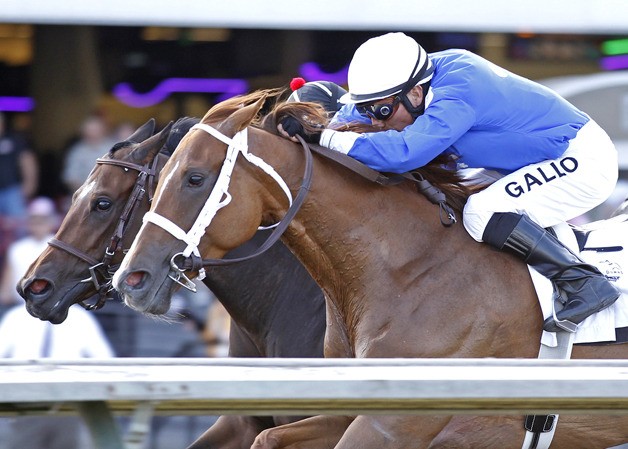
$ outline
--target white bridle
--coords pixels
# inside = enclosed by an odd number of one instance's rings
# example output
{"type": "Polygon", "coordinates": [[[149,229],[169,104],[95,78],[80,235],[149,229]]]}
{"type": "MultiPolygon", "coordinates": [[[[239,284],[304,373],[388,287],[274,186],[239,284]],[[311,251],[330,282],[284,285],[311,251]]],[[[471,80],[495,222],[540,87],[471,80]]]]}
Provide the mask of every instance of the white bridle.
{"type": "MultiPolygon", "coordinates": [[[[147,212],[142,219],[144,224],[150,222],[162,228],[187,245],[183,252],[177,254],[172,257],[170,263],[172,269],[176,271],[176,278],[171,275],[169,277],[187,289],[195,291],[195,285],[183,274],[183,270],[176,265],[175,258],[181,255],[186,258],[193,254],[201,258],[198,246],[201,239],[217,212],[222,208],[229,204],[232,198],[228,191],[232,173],[234,169],[237,157],[240,153],[251,163],[261,169],[275,180],[285,193],[291,207],[293,200],[292,195],[286,183],[274,169],[260,158],[248,152],[247,133],[247,128],[240,131],[232,138],[226,136],[216,129],[206,124],[197,124],[189,130],[202,130],[228,145],[227,154],[214,187],[193,225],[187,233],[181,228],[170,220],[152,211],[147,212]],[[180,281],[183,276],[184,282],[180,281]]],[[[205,276],[205,271],[202,267],[199,271],[198,279],[202,280],[205,276]]],[[[260,226],[259,229],[271,229],[280,223],[276,223],[270,226],[260,226]]],[[[153,208],[157,206],[159,198],[157,198],[153,208]]]]}

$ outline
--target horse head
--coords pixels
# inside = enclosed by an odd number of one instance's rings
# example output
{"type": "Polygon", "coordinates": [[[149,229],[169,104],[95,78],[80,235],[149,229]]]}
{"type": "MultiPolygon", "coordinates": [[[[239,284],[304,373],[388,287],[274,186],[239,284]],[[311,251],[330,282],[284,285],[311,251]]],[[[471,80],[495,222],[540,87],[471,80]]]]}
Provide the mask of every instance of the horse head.
{"type": "MultiPolygon", "coordinates": [[[[99,293],[104,297],[109,289],[113,270],[123,259],[122,248],[127,248],[140,223],[134,216],[141,216],[149,207],[150,190],[159,167],[151,164],[167,139],[172,124],[167,125],[160,133],[153,135],[156,123],[152,118],[126,140],[115,145],[108,154],[100,159],[82,186],[74,193],[70,208],[54,238],[49,242],[49,246],[33,263],[18,284],[17,289],[26,302],[27,309],[31,315],[55,323],[63,323],[72,304],[79,303],[99,293]],[[133,205],[128,199],[133,195],[133,205]]],[[[159,163],[164,164],[165,156],[159,163]]]]}
{"type": "MultiPolygon", "coordinates": [[[[287,193],[276,186],[269,194],[259,195],[260,183],[268,182],[268,175],[242,157],[249,147],[245,138],[250,125],[256,123],[261,110],[278,95],[274,92],[259,91],[247,96],[228,100],[211,109],[205,116],[181,141],[163,170],[151,208],[125,260],[114,277],[114,286],[124,297],[126,304],[143,313],[162,314],[168,310],[172,293],[181,285],[190,286],[179,281],[179,273],[173,273],[173,261],[182,253],[221,258],[230,250],[251,239],[260,226],[274,224],[288,204],[287,193]],[[211,220],[212,227],[195,225],[199,214],[211,220]],[[232,162],[232,172],[227,174],[224,170],[226,160],[232,162]]],[[[296,144],[278,136],[273,136],[276,142],[292,146],[296,144]]],[[[261,147],[254,140],[254,135],[250,133],[250,146],[261,147]]],[[[196,271],[185,275],[196,276],[196,271]]]]}

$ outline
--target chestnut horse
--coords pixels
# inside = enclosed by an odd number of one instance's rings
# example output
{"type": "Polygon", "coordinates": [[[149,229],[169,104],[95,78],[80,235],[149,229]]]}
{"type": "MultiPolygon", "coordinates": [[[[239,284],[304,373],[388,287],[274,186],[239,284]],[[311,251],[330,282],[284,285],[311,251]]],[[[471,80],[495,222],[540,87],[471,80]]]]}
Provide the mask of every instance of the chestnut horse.
{"type": "MultiPolygon", "coordinates": [[[[298,261],[283,244],[276,244],[257,261],[210,269],[204,281],[229,312],[232,318],[229,355],[236,357],[322,357],[325,326],[325,302],[321,291],[298,261]]],[[[56,236],[57,241],[90,259],[101,260],[120,222],[138,179],[138,172],[153,170],[156,177],[170,155],[162,153],[157,154],[168,135],[169,127],[152,138],[155,125],[153,119],[141,127],[125,142],[115,145],[110,153],[99,162],[83,185],[74,196],[72,204],[56,236]]],[[[96,294],[94,283],[80,281],[89,277],[87,261],[59,247],[58,243],[44,251],[21,280],[18,288],[31,314],[43,320],[59,323],[64,320],[71,305],[96,294]]],[[[222,417],[192,445],[189,449],[218,448],[248,449],[259,432],[266,428],[293,421],[299,417],[254,417],[229,415],[222,417]]],[[[147,182],[145,195],[137,203],[125,226],[121,248],[128,248],[141,224],[141,218],[148,209],[152,186],[147,182]]],[[[258,246],[263,233],[259,233],[253,239],[231,253],[235,257],[258,246]]],[[[182,120],[173,129],[179,131],[196,123],[197,119],[190,123],[182,120]]],[[[118,264],[122,258],[122,251],[116,251],[112,265],[118,264]]]]}
{"type": "MultiPolygon", "coordinates": [[[[533,358],[537,356],[543,319],[527,267],[515,258],[474,241],[459,224],[443,227],[438,208],[418,193],[411,181],[390,187],[371,183],[337,162],[315,155],[312,164],[312,182],[300,210],[281,237],[326,293],[328,326],[325,341],[325,356],[358,357],[474,357],[533,358]]],[[[113,280],[128,305],[142,312],[163,313],[176,286],[169,276],[181,267],[177,255],[199,252],[202,256],[217,259],[252,237],[259,226],[275,224],[289,211],[289,201],[281,180],[294,192],[300,187],[307,164],[302,147],[277,135],[276,124],[281,114],[308,118],[307,127],[318,112],[307,104],[292,103],[279,106],[261,121],[258,114],[266,101],[262,91],[227,101],[212,108],[201,121],[204,126],[194,128],[184,137],[163,170],[149,214],[113,280]],[[227,189],[221,171],[227,164],[234,164],[227,189]],[[201,210],[203,227],[211,217],[211,223],[201,232],[194,224],[201,210]],[[247,157],[238,157],[230,152],[235,148],[247,157]]],[[[334,434],[330,422],[348,423],[345,417],[319,416],[261,432],[253,447],[397,449],[438,447],[521,448],[524,432],[521,417],[361,416],[354,418],[343,434],[334,434]]],[[[628,442],[628,416],[580,417],[562,416],[551,448],[602,448],[628,442]]],[[[582,346],[574,348],[573,358],[627,358],[626,344],[598,347],[582,346]]],[[[441,186],[453,195],[456,191],[445,184],[441,186]]]]}

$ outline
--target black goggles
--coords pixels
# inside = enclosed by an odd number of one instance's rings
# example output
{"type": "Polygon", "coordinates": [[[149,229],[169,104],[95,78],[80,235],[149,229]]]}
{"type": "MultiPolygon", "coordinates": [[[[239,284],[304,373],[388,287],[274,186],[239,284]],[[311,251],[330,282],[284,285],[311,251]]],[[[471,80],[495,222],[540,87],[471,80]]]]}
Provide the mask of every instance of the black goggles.
{"type": "Polygon", "coordinates": [[[401,99],[399,96],[395,96],[391,103],[386,103],[363,105],[356,105],[356,109],[360,115],[373,119],[381,121],[385,121],[389,119],[393,114],[397,105],[400,103],[401,99]]]}

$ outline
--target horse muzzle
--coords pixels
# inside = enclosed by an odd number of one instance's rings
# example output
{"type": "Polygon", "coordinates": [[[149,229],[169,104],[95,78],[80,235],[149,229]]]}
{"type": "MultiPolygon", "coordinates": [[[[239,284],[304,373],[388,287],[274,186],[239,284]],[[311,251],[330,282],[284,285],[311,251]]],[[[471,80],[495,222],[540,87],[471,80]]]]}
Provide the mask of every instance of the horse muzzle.
{"type": "Polygon", "coordinates": [[[113,282],[114,288],[122,295],[126,305],[141,313],[156,315],[161,315],[166,313],[170,306],[170,299],[173,284],[169,277],[165,276],[161,285],[154,281],[154,277],[149,271],[143,270],[120,270],[114,275],[113,282]]]}

